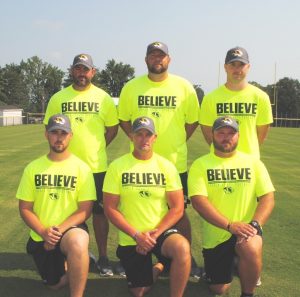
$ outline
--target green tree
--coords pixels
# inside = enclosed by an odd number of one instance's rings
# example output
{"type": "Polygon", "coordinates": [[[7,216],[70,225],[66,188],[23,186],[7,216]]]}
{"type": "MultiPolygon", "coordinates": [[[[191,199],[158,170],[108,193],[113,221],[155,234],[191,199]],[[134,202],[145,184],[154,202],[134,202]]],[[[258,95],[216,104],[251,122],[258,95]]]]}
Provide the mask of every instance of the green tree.
{"type": "Polygon", "coordinates": [[[7,101],[7,97],[5,93],[5,86],[4,75],[4,71],[0,66],[0,103],[3,102],[5,103],[7,101]]]}
{"type": "Polygon", "coordinates": [[[9,105],[15,105],[22,108],[26,111],[28,107],[28,89],[25,81],[25,77],[20,66],[15,64],[8,64],[3,68],[1,68],[0,73],[0,100],[4,102],[9,105]]]}
{"type": "Polygon", "coordinates": [[[293,79],[285,77],[284,77],[277,82],[276,87],[277,101],[276,99],[277,107],[277,111],[278,115],[286,116],[291,117],[299,117],[300,113],[300,83],[297,79],[293,79]]]}
{"type": "Polygon", "coordinates": [[[68,87],[69,86],[73,83],[73,80],[71,74],[71,68],[68,68],[67,72],[65,73],[65,77],[63,81],[63,84],[62,84],[64,88],[68,87]]]}
{"type": "Polygon", "coordinates": [[[266,87],[265,87],[258,83],[254,81],[249,81],[250,84],[253,85],[266,92],[266,87]]]}
{"type": "Polygon", "coordinates": [[[118,63],[113,59],[112,59],[107,62],[105,69],[97,73],[95,77],[94,83],[109,93],[113,97],[119,97],[122,89],[125,84],[134,77],[135,69],[128,64],[123,64],[122,62],[118,63]]]}
{"type": "Polygon", "coordinates": [[[43,61],[36,56],[35,56],[25,61],[27,62],[22,61],[20,65],[25,78],[26,84],[28,88],[29,93],[29,107],[30,111],[35,112],[45,112],[46,105],[52,95],[61,89],[62,81],[64,74],[64,72],[53,66],[43,61]]]}

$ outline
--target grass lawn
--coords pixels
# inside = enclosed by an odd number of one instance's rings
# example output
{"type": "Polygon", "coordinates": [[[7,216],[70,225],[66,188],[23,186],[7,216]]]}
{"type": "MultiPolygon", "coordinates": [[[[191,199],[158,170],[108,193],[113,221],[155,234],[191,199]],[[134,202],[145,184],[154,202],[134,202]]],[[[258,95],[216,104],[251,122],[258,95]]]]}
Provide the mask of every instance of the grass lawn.
{"type": "MultiPolygon", "coordinates": [[[[268,168],[277,191],[275,209],[270,219],[264,228],[264,267],[262,275],[262,286],[255,292],[261,297],[300,297],[299,273],[300,259],[300,238],[299,234],[300,226],[300,185],[299,181],[300,173],[300,129],[286,128],[272,128],[268,138],[262,149],[262,159],[268,168]]],[[[23,169],[30,161],[47,152],[47,143],[43,135],[43,125],[25,125],[24,126],[0,127],[0,214],[0,296],[7,297],[48,297],[52,296],[60,297],[68,295],[67,289],[56,292],[50,291],[43,287],[34,267],[32,259],[25,253],[25,246],[28,236],[28,229],[19,217],[17,200],[15,194],[23,169]]],[[[85,297],[99,296],[114,297],[130,296],[127,292],[127,286],[125,280],[118,277],[108,278],[100,278],[94,267],[91,267],[85,297]]],[[[189,207],[188,212],[192,224],[193,238],[193,253],[199,265],[202,266],[200,223],[199,216],[189,207]]],[[[208,151],[199,128],[189,142],[189,165],[194,160],[208,151]]],[[[127,151],[129,142],[120,130],[117,138],[109,147],[109,160],[114,159],[127,151]]],[[[211,296],[203,282],[190,279],[187,287],[185,296],[189,297],[196,296],[206,297],[211,296]]],[[[168,278],[162,277],[147,296],[168,296],[168,278]]],[[[109,237],[109,257],[116,262],[115,250],[117,242],[117,235],[115,229],[112,225],[109,237]]],[[[238,279],[235,277],[231,290],[227,296],[231,297],[240,295],[238,279]]],[[[91,250],[96,254],[95,239],[91,236],[91,250]]],[[[90,226],[91,235],[94,234],[90,226]]],[[[91,220],[87,222],[91,226],[91,220]]]]}

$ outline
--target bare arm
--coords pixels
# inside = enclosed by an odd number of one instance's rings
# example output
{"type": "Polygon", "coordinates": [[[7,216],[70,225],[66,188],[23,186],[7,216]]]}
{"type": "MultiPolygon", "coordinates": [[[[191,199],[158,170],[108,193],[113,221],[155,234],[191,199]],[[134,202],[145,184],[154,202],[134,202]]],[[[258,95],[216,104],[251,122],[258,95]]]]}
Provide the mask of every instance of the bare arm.
{"type": "Polygon", "coordinates": [[[120,125],[123,130],[128,137],[130,138],[131,130],[132,128],[131,121],[124,121],[120,120],[120,125]]]}
{"type": "Polygon", "coordinates": [[[62,233],[58,231],[54,228],[52,227],[46,228],[41,222],[34,212],[33,209],[33,202],[23,201],[25,200],[19,200],[19,211],[22,218],[26,224],[27,225],[38,234],[42,237],[44,241],[51,245],[55,246],[58,242],[60,239],[62,235],[62,233]]]}
{"type": "Polygon", "coordinates": [[[185,126],[186,136],[186,140],[188,140],[192,135],[198,126],[198,122],[194,122],[196,123],[188,124],[186,122],[185,126]]]}
{"type": "Polygon", "coordinates": [[[63,222],[61,224],[57,226],[60,232],[63,233],[71,227],[85,222],[90,216],[92,211],[93,203],[93,201],[82,201],[78,203],[78,209],[70,216],[63,222]]]}
{"type": "Polygon", "coordinates": [[[106,128],[105,136],[106,146],[108,146],[116,136],[118,131],[118,125],[114,125],[116,126],[111,126],[107,127],[106,125],[105,129],[106,128]]]}
{"type": "Polygon", "coordinates": [[[229,220],[216,209],[210,202],[207,197],[199,195],[200,196],[195,196],[191,197],[191,200],[193,208],[207,221],[212,224],[218,227],[226,230],[229,223],[229,220]]]}
{"type": "Polygon", "coordinates": [[[260,224],[260,225],[264,225],[268,219],[274,207],[275,203],[274,197],[274,193],[272,192],[271,192],[259,197],[258,200],[259,201],[253,219],[254,220],[258,221],[260,224]]]}
{"type": "Polygon", "coordinates": [[[104,210],[107,217],[116,227],[122,231],[135,239],[137,243],[145,252],[141,252],[144,254],[152,249],[156,243],[156,240],[151,237],[151,232],[140,232],[136,227],[129,224],[123,215],[118,209],[119,202],[120,200],[120,196],[114,194],[103,192],[104,206],[104,210]]]}
{"type": "Polygon", "coordinates": [[[33,203],[21,200],[19,200],[19,208],[20,214],[26,224],[43,238],[45,242],[46,242],[52,245],[56,245],[59,240],[64,232],[71,227],[79,224],[84,222],[88,219],[91,214],[93,203],[93,201],[86,201],[80,202],[78,206],[78,210],[76,211],[62,223],[60,225],[56,226],[45,227],[40,221],[36,215],[33,210],[33,203]]]}
{"type": "Polygon", "coordinates": [[[178,190],[176,191],[172,191],[166,192],[169,209],[168,213],[167,213],[156,228],[155,236],[153,237],[158,238],[164,231],[173,226],[180,220],[183,215],[184,211],[184,201],[183,192],[182,190],[178,190]]]}
{"type": "Polygon", "coordinates": [[[256,126],[258,142],[259,142],[259,146],[260,144],[261,146],[267,137],[270,127],[269,123],[268,125],[266,125],[256,126]]]}
{"type": "Polygon", "coordinates": [[[119,229],[130,236],[134,236],[136,232],[137,231],[135,227],[130,225],[126,220],[123,215],[118,209],[119,202],[120,200],[120,196],[118,195],[113,194],[104,192],[103,194],[104,210],[107,217],[111,222],[114,225],[119,229]]]}
{"type": "Polygon", "coordinates": [[[222,213],[213,206],[206,196],[195,196],[191,197],[192,204],[194,208],[206,221],[215,226],[226,230],[233,234],[238,236],[247,238],[255,235],[257,231],[252,226],[245,222],[231,222],[231,220],[223,215],[222,213]]]}
{"type": "Polygon", "coordinates": [[[212,127],[210,126],[201,125],[201,127],[202,133],[205,139],[209,146],[210,144],[211,146],[212,140],[212,127]]]}

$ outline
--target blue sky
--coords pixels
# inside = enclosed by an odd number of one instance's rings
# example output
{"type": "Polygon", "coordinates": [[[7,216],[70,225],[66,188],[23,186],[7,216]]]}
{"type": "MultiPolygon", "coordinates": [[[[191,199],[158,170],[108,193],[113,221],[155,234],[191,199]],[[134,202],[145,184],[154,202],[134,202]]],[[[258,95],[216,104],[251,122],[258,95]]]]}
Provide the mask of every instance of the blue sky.
{"type": "Polygon", "coordinates": [[[248,1],[214,0],[207,1],[197,0],[154,0],[150,1],[136,0],[100,0],[80,1],[58,0],[45,1],[31,0],[21,1],[11,0],[1,3],[0,34],[1,45],[0,66],[11,63],[19,63],[35,55],[43,60],[66,71],[76,54],[83,52],[90,53],[96,66],[102,69],[108,60],[113,58],[119,62],[127,63],[134,67],[137,76],[146,72],[144,60],[147,45],[153,41],[163,41],[168,45],[171,58],[170,72],[184,77],[194,84],[201,84],[206,93],[225,81],[223,66],[226,50],[239,44],[247,49],[250,57],[251,68],[249,80],[254,80],[263,85],[274,83],[276,62],[276,74],[277,80],[286,76],[300,80],[300,1],[294,0],[256,0],[248,1]]]}

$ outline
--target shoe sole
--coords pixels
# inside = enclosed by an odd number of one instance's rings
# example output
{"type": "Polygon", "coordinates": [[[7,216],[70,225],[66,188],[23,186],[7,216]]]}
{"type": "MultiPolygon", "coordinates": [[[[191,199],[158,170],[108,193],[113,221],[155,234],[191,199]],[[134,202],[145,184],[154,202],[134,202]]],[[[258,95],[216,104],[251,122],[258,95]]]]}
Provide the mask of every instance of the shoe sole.
{"type": "Polygon", "coordinates": [[[106,274],[102,273],[99,273],[100,276],[105,277],[110,277],[114,275],[113,273],[104,273],[106,274]]]}

